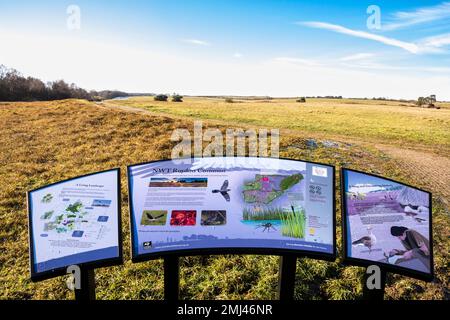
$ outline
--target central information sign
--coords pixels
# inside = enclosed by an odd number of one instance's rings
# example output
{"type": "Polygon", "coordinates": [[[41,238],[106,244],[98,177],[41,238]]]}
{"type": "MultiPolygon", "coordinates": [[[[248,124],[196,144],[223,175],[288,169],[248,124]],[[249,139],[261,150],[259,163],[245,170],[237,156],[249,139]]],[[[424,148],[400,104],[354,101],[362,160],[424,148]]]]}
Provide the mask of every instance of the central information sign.
{"type": "Polygon", "coordinates": [[[137,261],[158,256],[168,252],[191,253],[213,253],[242,252],[281,253],[296,252],[331,259],[335,257],[335,248],[334,167],[328,165],[276,158],[234,157],[211,157],[160,161],[128,166],[133,261],[137,261]]]}

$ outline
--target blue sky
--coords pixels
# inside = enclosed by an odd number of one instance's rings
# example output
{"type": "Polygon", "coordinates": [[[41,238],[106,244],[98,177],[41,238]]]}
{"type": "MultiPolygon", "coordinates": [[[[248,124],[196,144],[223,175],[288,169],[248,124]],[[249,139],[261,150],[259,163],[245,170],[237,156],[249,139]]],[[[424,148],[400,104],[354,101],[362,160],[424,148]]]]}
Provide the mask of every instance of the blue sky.
{"type": "Polygon", "coordinates": [[[137,92],[178,92],[184,94],[223,94],[289,96],[316,95],[343,95],[349,97],[371,97],[416,98],[420,95],[436,94],[440,100],[450,100],[450,1],[209,1],[0,1],[0,63],[45,80],[64,79],[89,89],[118,89],[137,92]],[[367,12],[369,5],[379,6],[381,28],[369,28],[367,22],[373,11],[367,12]],[[73,21],[74,13],[67,13],[69,5],[75,5],[80,11],[79,28],[69,28],[67,22],[73,21]]]}

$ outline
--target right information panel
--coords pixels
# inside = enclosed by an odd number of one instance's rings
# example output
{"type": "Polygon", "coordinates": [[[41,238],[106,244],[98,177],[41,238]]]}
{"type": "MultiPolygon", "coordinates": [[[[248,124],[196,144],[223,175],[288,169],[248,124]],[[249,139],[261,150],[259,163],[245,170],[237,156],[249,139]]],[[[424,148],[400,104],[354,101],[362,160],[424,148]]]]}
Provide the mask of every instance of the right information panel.
{"type": "Polygon", "coordinates": [[[385,264],[391,268],[431,277],[433,273],[432,258],[432,244],[430,240],[431,226],[431,198],[430,193],[384,178],[347,169],[342,169],[343,187],[344,240],[346,248],[346,258],[364,261],[369,265],[374,262],[385,264]]]}

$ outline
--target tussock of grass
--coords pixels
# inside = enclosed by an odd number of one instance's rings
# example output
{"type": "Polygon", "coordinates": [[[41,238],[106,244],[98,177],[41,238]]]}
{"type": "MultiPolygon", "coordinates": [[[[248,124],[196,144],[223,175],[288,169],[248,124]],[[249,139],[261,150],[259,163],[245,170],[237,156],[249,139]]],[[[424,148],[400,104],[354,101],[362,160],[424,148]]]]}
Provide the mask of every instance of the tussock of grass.
{"type": "Polygon", "coordinates": [[[282,216],[283,212],[282,208],[275,208],[267,207],[269,208],[265,208],[258,210],[260,211],[255,211],[255,209],[252,209],[244,208],[243,213],[243,220],[279,220],[281,214],[282,216]]]}
{"type": "Polygon", "coordinates": [[[303,239],[305,236],[305,228],[306,218],[304,209],[299,210],[295,210],[292,212],[285,213],[280,215],[281,221],[281,232],[283,236],[285,236],[303,239]]]}

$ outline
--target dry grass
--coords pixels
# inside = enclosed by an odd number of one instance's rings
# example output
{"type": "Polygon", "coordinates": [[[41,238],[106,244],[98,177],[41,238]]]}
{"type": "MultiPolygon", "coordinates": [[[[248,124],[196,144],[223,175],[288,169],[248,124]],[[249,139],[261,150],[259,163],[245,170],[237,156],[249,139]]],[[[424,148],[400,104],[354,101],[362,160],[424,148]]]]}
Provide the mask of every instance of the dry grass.
{"type": "MultiPolygon", "coordinates": [[[[28,103],[0,103],[0,234],[0,299],[69,299],[73,296],[66,288],[62,277],[31,284],[29,277],[27,218],[25,199],[26,191],[56,181],[95,171],[116,167],[122,167],[123,230],[125,265],[97,270],[97,298],[102,299],[161,299],[163,294],[163,277],[162,264],[160,260],[134,264],[130,263],[128,217],[125,166],[134,163],[169,157],[172,144],[169,139],[173,128],[185,127],[191,129],[192,122],[160,116],[154,116],[99,108],[91,103],[75,100],[28,103]]],[[[182,257],[181,294],[182,299],[274,299],[276,294],[278,259],[272,256],[237,256],[182,257]]],[[[305,138],[299,134],[283,135],[281,142],[281,155],[285,157],[325,162],[339,166],[344,165],[392,177],[420,185],[420,181],[415,181],[404,173],[397,164],[376,150],[342,144],[340,148],[318,148],[312,151],[306,147],[305,138]]],[[[360,278],[363,269],[354,267],[345,268],[338,262],[331,263],[302,258],[298,263],[296,297],[304,299],[328,299],[357,298],[361,295],[360,278]]],[[[430,284],[398,276],[392,277],[387,288],[387,297],[395,299],[448,299],[448,283],[449,221],[447,209],[435,201],[434,209],[437,282],[430,284]]],[[[340,249],[340,229],[338,229],[338,244],[340,249]]]]}
{"type": "Polygon", "coordinates": [[[189,118],[219,121],[227,125],[231,123],[237,125],[257,125],[294,130],[303,134],[334,136],[342,139],[359,140],[378,142],[382,141],[398,145],[409,145],[416,148],[420,145],[435,152],[444,153],[448,156],[450,147],[450,104],[440,103],[441,109],[418,108],[408,103],[393,101],[384,101],[345,99],[307,99],[307,103],[298,103],[293,99],[253,100],[234,100],[239,103],[228,103],[223,99],[187,97],[183,103],[161,102],[154,101],[152,97],[135,97],[119,101],[110,100],[105,104],[118,104],[143,108],[158,114],[168,115],[189,118]]]}

